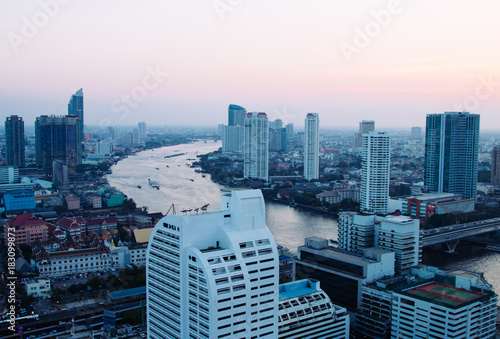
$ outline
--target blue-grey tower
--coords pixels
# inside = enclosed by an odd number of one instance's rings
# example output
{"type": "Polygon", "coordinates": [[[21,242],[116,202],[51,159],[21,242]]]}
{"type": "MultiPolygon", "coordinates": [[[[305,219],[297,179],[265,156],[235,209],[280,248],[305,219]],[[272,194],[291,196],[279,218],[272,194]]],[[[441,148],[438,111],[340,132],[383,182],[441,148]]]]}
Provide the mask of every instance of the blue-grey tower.
{"type": "Polygon", "coordinates": [[[479,137],[480,115],[467,112],[447,112],[439,114],[428,114],[426,118],[425,169],[424,182],[426,187],[431,191],[461,194],[463,199],[476,198],[477,192],[479,137]]]}
{"type": "Polygon", "coordinates": [[[244,121],[247,112],[246,109],[240,106],[232,104],[230,104],[228,110],[228,126],[244,126],[244,121]]]}
{"type": "Polygon", "coordinates": [[[84,105],[83,94],[83,90],[81,87],[76,93],[72,95],[68,104],[68,116],[77,116],[79,120],[79,129],[80,137],[82,141],[85,139],[84,134],[84,105]]]}
{"type": "Polygon", "coordinates": [[[15,115],[6,118],[5,125],[6,151],[6,155],[7,165],[12,166],[25,167],[25,160],[24,137],[24,122],[22,118],[15,115]]]}

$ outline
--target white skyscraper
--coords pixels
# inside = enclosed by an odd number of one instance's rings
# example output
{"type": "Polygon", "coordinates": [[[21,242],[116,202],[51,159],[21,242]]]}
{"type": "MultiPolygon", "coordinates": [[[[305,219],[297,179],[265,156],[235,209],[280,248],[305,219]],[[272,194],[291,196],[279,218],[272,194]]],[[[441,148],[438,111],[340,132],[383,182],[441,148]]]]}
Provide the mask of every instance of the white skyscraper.
{"type": "Polygon", "coordinates": [[[245,128],[244,157],[244,177],[246,178],[261,179],[267,181],[268,179],[269,143],[269,123],[266,113],[261,113],[254,112],[252,113],[247,113],[244,123],[245,128]]]}
{"type": "Polygon", "coordinates": [[[308,180],[317,179],[319,178],[319,117],[317,113],[308,113],[305,120],[305,129],[304,152],[304,178],[308,180]]]}
{"type": "Polygon", "coordinates": [[[166,216],[157,223],[150,239],[147,256],[148,338],[278,338],[278,287],[279,267],[278,256],[275,241],[265,222],[265,207],[261,190],[225,191],[221,203],[221,211],[193,213],[166,216]]]}
{"type": "Polygon", "coordinates": [[[360,208],[362,212],[381,214],[387,214],[388,210],[389,189],[390,169],[390,136],[385,132],[370,132],[362,136],[362,163],[361,186],[360,208]]]}

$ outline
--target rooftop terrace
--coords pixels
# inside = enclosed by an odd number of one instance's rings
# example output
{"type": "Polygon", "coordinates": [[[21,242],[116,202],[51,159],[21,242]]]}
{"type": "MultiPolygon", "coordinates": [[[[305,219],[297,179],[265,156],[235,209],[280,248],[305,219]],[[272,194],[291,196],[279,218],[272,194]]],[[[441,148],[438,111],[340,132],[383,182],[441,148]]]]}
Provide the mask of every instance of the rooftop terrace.
{"type": "Polygon", "coordinates": [[[415,297],[422,300],[438,304],[447,307],[458,308],[466,305],[472,302],[480,300],[487,296],[488,292],[485,293],[477,291],[470,291],[462,289],[436,282],[433,282],[415,287],[401,292],[411,297],[415,297]]]}

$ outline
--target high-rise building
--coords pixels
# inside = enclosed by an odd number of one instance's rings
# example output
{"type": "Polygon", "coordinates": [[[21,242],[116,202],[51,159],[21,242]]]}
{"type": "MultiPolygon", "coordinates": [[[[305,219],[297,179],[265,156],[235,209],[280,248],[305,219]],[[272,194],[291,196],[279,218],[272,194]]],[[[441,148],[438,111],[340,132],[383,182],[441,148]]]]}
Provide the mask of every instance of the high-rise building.
{"type": "Polygon", "coordinates": [[[425,162],[424,184],[430,191],[461,194],[464,199],[476,198],[477,194],[478,161],[479,145],[479,135],[480,115],[466,112],[446,112],[442,114],[428,114],[426,119],[425,162]]]}
{"type": "Polygon", "coordinates": [[[363,254],[365,250],[374,247],[388,250],[395,253],[394,271],[398,274],[407,274],[410,268],[419,264],[422,259],[422,247],[420,241],[420,224],[419,220],[404,216],[392,216],[380,217],[373,215],[363,214],[359,214],[355,212],[340,212],[339,217],[338,236],[340,249],[349,251],[358,254],[363,254]]]}
{"type": "Polygon", "coordinates": [[[42,169],[45,176],[50,178],[53,174],[53,161],[57,159],[65,161],[68,167],[68,172],[71,174],[75,173],[77,165],[81,163],[81,142],[79,130],[79,119],[74,116],[49,116],[43,115],[36,118],[35,125],[36,153],[36,159],[37,163],[42,169]]]}
{"type": "Polygon", "coordinates": [[[83,141],[84,139],[84,107],[83,90],[81,87],[76,93],[72,95],[68,104],[68,116],[78,116],[79,120],[79,126],[80,140],[83,141]]]}
{"type": "Polygon", "coordinates": [[[6,161],[9,166],[25,167],[25,160],[24,137],[24,122],[22,118],[15,115],[6,118],[5,125],[6,151],[6,161]]]}
{"type": "Polygon", "coordinates": [[[362,163],[360,208],[362,212],[378,214],[387,214],[388,210],[390,169],[390,136],[385,132],[370,132],[363,135],[362,141],[362,163]]]}
{"type": "Polygon", "coordinates": [[[375,130],[375,121],[371,120],[364,120],[359,123],[359,131],[355,133],[354,140],[354,147],[357,148],[361,148],[362,146],[362,135],[371,132],[375,130]]]}
{"type": "Polygon", "coordinates": [[[244,150],[244,137],[245,127],[241,125],[236,126],[223,126],[222,133],[222,149],[223,153],[228,154],[243,154],[244,150]]]}
{"type": "Polygon", "coordinates": [[[231,126],[244,126],[244,121],[247,112],[246,109],[240,106],[232,104],[230,104],[228,108],[228,125],[231,126]]]}
{"type": "Polygon", "coordinates": [[[279,268],[277,248],[273,237],[265,222],[265,204],[260,190],[228,191],[222,196],[221,211],[185,213],[181,215],[168,215],[157,223],[151,235],[147,252],[147,278],[146,282],[148,307],[147,316],[148,338],[248,338],[256,336],[260,338],[278,338],[278,284],[279,268]]]}
{"type": "Polygon", "coordinates": [[[260,112],[261,113],[254,112],[252,113],[247,113],[244,123],[245,128],[244,137],[244,177],[247,178],[268,180],[269,144],[269,134],[268,119],[266,113],[260,112]]]}
{"type": "Polygon", "coordinates": [[[496,185],[500,185],[500,148],[495,146],[492,150],[491,172],[491,184],[496,185]]]}
{"type": "Polygon", "coordinates": [[[319,117],[317,113],[308,113],[305,120],[305,129],[304,152],[304,178],[307,180],[319,179],[319,117]]]}
{"type": "Polygon", "coordinates": [[[139,122],[138,125],[140,141],[143,142],[145,141],[146,135],[146,123],[144,122],[139,122]]]}

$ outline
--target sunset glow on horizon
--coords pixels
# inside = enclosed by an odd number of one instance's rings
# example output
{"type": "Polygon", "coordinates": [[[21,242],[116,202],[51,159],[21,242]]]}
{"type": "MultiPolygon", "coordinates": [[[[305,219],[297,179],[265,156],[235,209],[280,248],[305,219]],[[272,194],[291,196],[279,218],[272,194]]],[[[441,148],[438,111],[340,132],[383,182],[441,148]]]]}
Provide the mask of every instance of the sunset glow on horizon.
{"type": "Polygon", "coordinates": [[[42,0],[38,1],[4,2],[0,7],[0,49],[2,53],[0,93],[0,110],[4,117],[17,113],[29,126],[42,114],[66,114],[68,99],[77,89],[83,88],[85,99],[85,124],[100,125],[104,118],[116,125],[130,125],[144,120],[150,125],[199,125],[214,126],[227,122],[227,106],[232,103],[243,106],[249,111],[266,111],[271,119],[279,118],[303,127],[306,112],[319,112],[322,127],[356,127],[360,120],[375,120],[377,129],[401,127],[425,126],[425,114],[456,110],[463,110],[481,114],[481,129],[496,129],[500,124],[500,46],[499,3],[494,1],[436,0],[406,1],[386,0],[346,2],[320,0],[306,1],[218,0],[169,1],[153,0],[145,2],[123,1],[42,0]],[[130,113],[123,119],[124,104],[130,113]]]}

